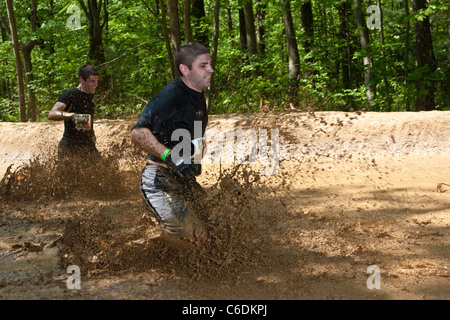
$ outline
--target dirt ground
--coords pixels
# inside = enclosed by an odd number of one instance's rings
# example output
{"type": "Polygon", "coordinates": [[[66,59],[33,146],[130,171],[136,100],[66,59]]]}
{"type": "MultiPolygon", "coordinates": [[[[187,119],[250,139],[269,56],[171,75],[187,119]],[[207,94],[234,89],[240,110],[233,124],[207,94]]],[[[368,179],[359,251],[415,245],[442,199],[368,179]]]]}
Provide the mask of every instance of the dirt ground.
{"type": "MultiPolygon", "coordinates": [[[[261,174],[264,163],[245,161],[241,164],[205,162],[199,181],[207,191],[202,209],[198,213],[207,223],[208,239],[202,247],[180,250],[160,242],[158,225],[147,209],[140,195],[139,178],[144,156],[129,143],[129,133],[133,120],[98,120],[95,125],[98,147],[105,159],[95,166],[85,163],[81,172],[74,167],[69,170],[56,160],[56,148],[63,131],[63,123],[0,123],[1,184],[0,221],[0,299],[90,299],[214,300],[387,299],[450,299],[450,112],[393,113],[293,112],[263,112],[251,115],[211,115],[209,128],[222,132],[239,129],[260,133],[267,129],[270,139],[277,135],[269,129],[278,129],[279,140],[278,149],[273,149],[278,166],[272,174],[261,174]],[[80,267],[80,289],[69,289],[74,280],[70,265],[80,267]]],[[[212,138],[208,148],[218,142],[212,138]]]]}

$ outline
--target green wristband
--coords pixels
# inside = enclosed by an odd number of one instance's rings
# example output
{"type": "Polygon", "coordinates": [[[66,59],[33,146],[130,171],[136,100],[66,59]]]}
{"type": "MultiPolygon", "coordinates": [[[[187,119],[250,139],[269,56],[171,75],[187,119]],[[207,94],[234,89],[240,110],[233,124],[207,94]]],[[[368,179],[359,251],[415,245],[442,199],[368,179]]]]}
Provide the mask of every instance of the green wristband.
{"type": "Polygon", "coordinates": [[[161,161],[162,159],[165,163],[167,155],[170,153],[171,149],[169,147],[168,150],[167,148],[163,154],[161,154],[161,161]]]}

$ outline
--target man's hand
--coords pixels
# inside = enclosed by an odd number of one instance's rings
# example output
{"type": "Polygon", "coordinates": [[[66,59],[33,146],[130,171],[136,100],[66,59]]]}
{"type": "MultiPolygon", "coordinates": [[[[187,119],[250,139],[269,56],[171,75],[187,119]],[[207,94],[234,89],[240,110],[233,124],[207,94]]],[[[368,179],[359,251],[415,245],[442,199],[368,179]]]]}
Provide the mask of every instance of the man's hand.
{"type": "Polygon", "coordinates": [[[187,164],[188,163],[185,163],[183,158],[180,158],[176,163],[172,158],[170,153],[166,158],[166,162],[171,170],[173,170],[178,176],[187,178],[199,175],[201,172],[201,166],[197,164],[195,164],[191,162],[187,164]]]}

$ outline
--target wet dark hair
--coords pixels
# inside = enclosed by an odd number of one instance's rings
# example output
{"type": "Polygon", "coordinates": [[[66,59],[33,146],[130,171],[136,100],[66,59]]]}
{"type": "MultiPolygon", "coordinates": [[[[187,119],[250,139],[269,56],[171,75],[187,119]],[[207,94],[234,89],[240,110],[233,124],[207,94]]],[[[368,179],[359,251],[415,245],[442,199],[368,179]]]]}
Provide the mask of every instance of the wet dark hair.
{"type": "Polygon", "coordinates": [[[78,72],[78,76],[83,78],[86,81],[90,76],[94,76],[99,75],[99,74],[95,67],[91,65],[87,64],[86,64],[79,68],[78,72]]]}
{"type": "Polygon", "coordinates": [[[195,42],[189,42],[184,44],[179,47],[175,53],[175,63],[178,71],[182,77],[182,74],[179,68],[181,64],[187,65],[190,70],[193,63],[198,56],[204,54],[209,53],[209,49],[199,43],[195,42]]]}

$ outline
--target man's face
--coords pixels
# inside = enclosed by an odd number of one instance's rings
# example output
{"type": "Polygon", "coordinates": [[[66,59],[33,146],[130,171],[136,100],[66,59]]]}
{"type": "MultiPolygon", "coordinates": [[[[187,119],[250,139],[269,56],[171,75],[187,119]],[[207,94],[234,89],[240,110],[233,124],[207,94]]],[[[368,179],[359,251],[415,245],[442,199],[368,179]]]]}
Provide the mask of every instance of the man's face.
{"type": "Polygon", "coordinates": [[[198,56],[192,64],[190,69],[185,65],[180,65],[180,69],[183,74],[183,79],[188,86],[193,89],[200,92],[209,87],[210,86],[211,76],[214,71],[211,66],[211,61],[210,54],[206,53],[198,56]]]}
{"type": "Polygon", "coordinates": [[[90,94],[94,94],[97,86],[98,86],[98,76],[96,75],[91,75],[85,80],[81,77],[79,78],[81,86],[81,90],[86,93],[90,94]]]}

